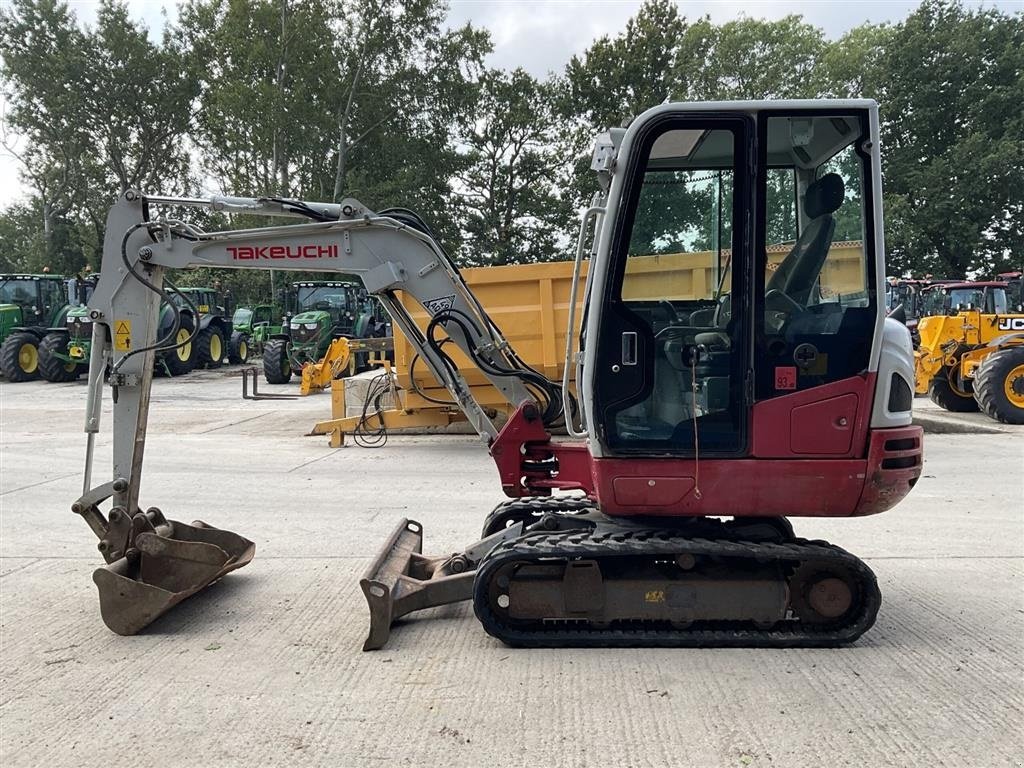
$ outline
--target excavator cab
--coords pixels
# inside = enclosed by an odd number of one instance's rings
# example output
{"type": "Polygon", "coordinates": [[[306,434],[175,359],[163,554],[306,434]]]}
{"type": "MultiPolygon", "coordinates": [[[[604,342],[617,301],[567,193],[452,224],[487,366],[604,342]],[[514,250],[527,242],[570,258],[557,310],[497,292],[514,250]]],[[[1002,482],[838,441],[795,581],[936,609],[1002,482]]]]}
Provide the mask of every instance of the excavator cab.
{"type": "Polygon", "coordinates": [[[593,163],[601,188],[583,219],[574,270],[592,255],[583,294],[584,320],[576,327],[577,283],[570,301],[564,380],[552,382],[520,358],[465,282],[426,222],[406,208],[373,211],[352,198],[335,205],[274,198],[182,199],[127,192],[109,214],[101,282],[89,306],[94,321],[87,432],[98,430],[104,359],[111,358],[109,384],[114,390],[114,483],[86,491],[75,507],[101,539],[109,566],[96,576],[108,625],[134,632],[175,603],[253,557],[249,540],[203,525],[184,526],[137,505],[153,355],[174,345],[156,337],[155,316],[165,293],[163,271],[198,265],[242,269],[292,268],[353,276],[380,304],[488,445],[506,501],[486,516],[480,540],[451,555],[425,556],[422,524],[402,519],[361,581],[372,619],[365,649],[382,647],[396,618],[426,607],[468,599],[487,632],[511,645],[828,646],[851,642],[872,625],[880,600],[874,576],[863,562],[833,545],[796,538],[789,517],[847,517],[884,512],[907,494],[921,473],[922,431],[911,424],[913,357],[908,330],[885,315],[877,104],[851,100],[665,104],[598,138],[593,163]],[[303,218],[301,225],[212,232],[159,212],[164,207],[303,218]],[[455,348],[511,403],[513,414],[500,428],[476,398],[450,353],[455,348]],[[417,325],[402,299],[419,302],[430,320],[417,325]],[[105,516],[97,502],[113,496],[113,509],[105,516]],[[563,427],[571,439],[551,439],[563,427]]]}

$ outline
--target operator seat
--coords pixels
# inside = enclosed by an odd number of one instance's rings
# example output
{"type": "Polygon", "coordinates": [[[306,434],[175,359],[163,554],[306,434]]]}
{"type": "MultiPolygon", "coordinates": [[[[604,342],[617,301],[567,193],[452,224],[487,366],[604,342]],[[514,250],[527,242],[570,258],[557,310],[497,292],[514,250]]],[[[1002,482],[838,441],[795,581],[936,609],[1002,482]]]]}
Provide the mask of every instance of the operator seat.
{"type": "Polygon", "coordinates": [[[766,294],[774,290],[779,291],[800,305],[806,306],[832,244],[835,228],[835,221],[832,215],[843,203],[845,195],[845,187],[842,177],[835,173],[829,173],[808,186],[804,196],[803,212],[809,220],[789,254],[783,259],[766,285],[766,294]]]}

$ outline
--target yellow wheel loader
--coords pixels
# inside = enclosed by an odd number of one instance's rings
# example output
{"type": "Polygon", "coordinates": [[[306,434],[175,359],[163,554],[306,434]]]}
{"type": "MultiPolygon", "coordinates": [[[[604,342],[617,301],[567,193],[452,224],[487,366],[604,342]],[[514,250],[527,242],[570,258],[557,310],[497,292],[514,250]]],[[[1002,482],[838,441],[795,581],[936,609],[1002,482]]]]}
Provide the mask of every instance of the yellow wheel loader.
{"type": "Polygon", "coordinates": [[[884,512],[908,494],[922,473],[923,431],[911,423],[913,358],[909,331],[885,313],[878,107],[867,100],[662,104],[597,139],[592,162],[601,189],[582,218],[568,308],[565,370],[575,370],[578,395],[525,363],[482,306],[424,220],[405,208],[373,211],[353,198],[337,204],[274,198],[185,199],[125,192],[107,216],[102,277],[89,305],[94,325],[86,424],[88,434],[85,491],[73,508],[94,530],[107,565],[95,573],[104,620],[115,632],[133,634],[181,600],[253,558],[254,545],[241,536],[200,523],[185,525],[139,503],[154,354],[177,345],[173,334],[157,338],[157,312],[169,289],[164,272],[196,265],[241,269],[288,268],[356,276],[381,304],[481,437],[496,465],[497,485],[510,499],[486,517],[482,539],[451,555],[424,556],[422,525],[401,519],[360,582],[371,616],[365,650],[382,647],[396,618],[432,606],[470,600],[486,632],[515,646],[676,646],[833,647],[854,641],[873,625],[881,600],[876,577],[862,560],[830,543],[796,537],[787,517],[856,517],[884,512]],[[113,405],[113,473],[108,482],[92,488],[90,473],[108,358],[113,405]],[[251,215],[299,217],[300,224],[208,232],[177,214],[190,207],[251,215]],[[776,269],[769,269],[769,178],[792,186],[781,203],[799,227],[776,269]],[[513,413],[500,430],[451,357],[457,349],[507,400],[513,413]],[[852,282],[834,283],[839,221],[863,233],[852,282]],[[686,250],[699,255],[694,269],[671,279],[659,257],[686,250]],[[586,254],[591,254],[580,329],[575,288],[586,254]],[[431,317],[421,330],[401,299],[412,297],[431,317]],[[563,427],[570,439],[552,438],[563,427]]]}
{"type": "Polygon", "coordinates": [[[915,388],[918,395],[927,393],[938,406],[953,412],[970,412],[980,410],[993,419],[1010,424],[1024,424],[1024,307],[1010,303],[1004,282],[945,284],[936,295],[937,301],[932,313],[919,321],[920,346],[915,353],[915,388]]]}

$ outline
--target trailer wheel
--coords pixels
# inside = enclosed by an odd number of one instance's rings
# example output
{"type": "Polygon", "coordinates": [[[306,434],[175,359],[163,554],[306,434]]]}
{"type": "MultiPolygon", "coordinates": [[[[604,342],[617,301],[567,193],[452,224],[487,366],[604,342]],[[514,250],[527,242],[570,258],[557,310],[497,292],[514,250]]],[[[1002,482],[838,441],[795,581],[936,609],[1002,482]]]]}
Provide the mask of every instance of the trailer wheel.
{"type": "Polygon", "coordinates": [[[1024,345],[1005,349],[991,353],[983,359],[975,375],[974,395],[982,411],[991,418],[1004,423],[1013,424],[1024,424],[1024,345]]]}
{"type": "Polygon", "coordinates": [[[198,365],[205,365],[211,369],[219,368],[225,360],[225,344],[223,335],[219,328],[211,325],[201,332],[196,340],[198,365]]]}
{"type": "Polygon", "coordinates": [[[964,394],[954,390],[944,372],[930,380],[928,393],[931,400],[945,410],[952,412],[975,412],[979,410],[978,403],[972,394],[964,394]]]}
{"type": "Polygon", "coordinates": [[[55,332],[47,334],[39,344],[38,349],[40,373],[44,379],[50,382],[68,382],[75,381],[79,378],[80,367],[78,363],[70,362],[61,359],[57,354],[66,354],[69,336],[65,333],[55,332]]]}
{"type": "Polygon", "coordinates": [[[271,384],[284,384],[290,381],[292,372],[287,349],[288,343],[286,339],[271,339],[265,344],[263,355],[263,368],[266,381],[271,384]]]}
{"type": "Polygon", "coordinates": [[[240,364],[244,364],[248,362],[250,355],[249,339],[247,335],[240,331],[233,332],[229,346],[229,359],[231,363],[240,364]]]}
{"type": "Polygon", "coordinates": [[[24,382],[34,380],[39,377],[39,371],[38,336],[25,330],[10,334],[0,347],[0,369],[11,382],[24,382]]]}

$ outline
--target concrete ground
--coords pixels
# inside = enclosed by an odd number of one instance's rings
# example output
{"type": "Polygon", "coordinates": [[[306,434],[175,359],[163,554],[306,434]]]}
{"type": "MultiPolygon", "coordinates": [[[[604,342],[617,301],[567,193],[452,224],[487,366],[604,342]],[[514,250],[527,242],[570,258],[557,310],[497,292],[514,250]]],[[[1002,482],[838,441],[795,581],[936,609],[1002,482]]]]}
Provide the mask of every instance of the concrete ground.
{"type": "MultiPolygon", "coordinates": [[[[991,434],[928,435],[924,477],[908,499],[890,513],[853,521],[796,520],[797,534],[829,539],[865,558],[878,575],[885,600],[876,627],[853,647],[837,650],[510,650],[485,635],[466,605],[428,611],[397,626],[385,651],[360,652],[368,615],[356,580],[400,516],[423,521],[429,552],[452,551],[476,538],[483,515],[500,497],[490,459],[474,437],[392,437],[384,449],[328,448],[325,439],[301,435],[330,412],[327,395],[291,402],[243,402],[236,372],[227,370],[156,382],[142,505],[159,505],[172,519],[201,519],[252,537],[258,547],[255,562],[189,600],[134,638],[112,635],[101,622],[90,571],[101,563],[92,533],[68,508],[81,489],[83,384],[0,385],[0,766],[51,766],[438,766],[1019,766],[1024,764],[1024,427],[991,434]]],[[[96,481],[109,473],[109,432],[99,442],[96,481]]]]}

